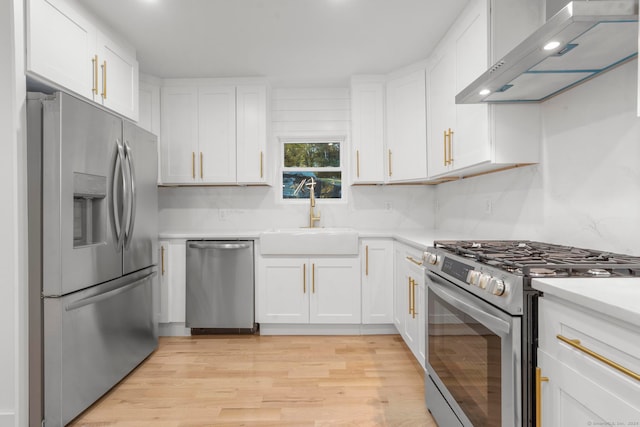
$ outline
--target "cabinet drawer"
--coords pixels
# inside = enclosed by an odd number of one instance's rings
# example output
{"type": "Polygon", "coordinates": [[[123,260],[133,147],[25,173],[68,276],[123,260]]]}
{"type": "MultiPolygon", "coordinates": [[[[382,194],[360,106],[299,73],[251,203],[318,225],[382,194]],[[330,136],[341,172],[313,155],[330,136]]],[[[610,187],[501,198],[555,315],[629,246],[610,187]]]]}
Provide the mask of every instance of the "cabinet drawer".
{"type": "Polygon", "coordinates": [[[539,301],[539,348],[550,356],[580,372],[597,382],[607,387],[614,387],[614,381],[619,381],[615,387],[622,386],[630,392],[640,395],[640,380],[632,378],[633,373],[640,374],[640,333],[630,325],[624,324],[597,312],[587,311],[576,306],[563,303],[544,297],[539,301]],[[608,364],[605,360],[609,361],[633,372],[626,373],[608,364]],[[577,344],[580,348],[562,340],[563,337],[577,344]]]}

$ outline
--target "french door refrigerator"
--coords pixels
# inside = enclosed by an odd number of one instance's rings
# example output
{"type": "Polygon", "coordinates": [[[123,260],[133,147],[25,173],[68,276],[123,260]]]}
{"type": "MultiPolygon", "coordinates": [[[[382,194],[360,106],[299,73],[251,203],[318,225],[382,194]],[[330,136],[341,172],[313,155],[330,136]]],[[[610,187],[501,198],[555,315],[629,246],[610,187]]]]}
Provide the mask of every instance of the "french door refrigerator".
{"type": "Polygon", "coordinates": [[[29,359],[30,426],[64,426],[97,400],[157,348],[156,296],[157,273],[157,138],[152,134],[106,111],[64,93],[49,94],[29,93],[27,99],[29,298],[29,359]]]}

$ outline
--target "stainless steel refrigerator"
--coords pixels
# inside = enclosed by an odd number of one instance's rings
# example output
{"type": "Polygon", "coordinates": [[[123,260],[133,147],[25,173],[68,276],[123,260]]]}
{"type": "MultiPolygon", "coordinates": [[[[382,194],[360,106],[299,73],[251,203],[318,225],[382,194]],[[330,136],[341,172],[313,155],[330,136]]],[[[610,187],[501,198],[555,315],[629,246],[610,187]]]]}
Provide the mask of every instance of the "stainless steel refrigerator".
{"type": "Polygon", "coordinates": [[[49,95],[29,92],[27,102],[28,169],[29,325],[30,426],[61,426],[68,423],[103,395],[157,348],[157,328],[154,289],[157,285],[157,138],[152,134],[106,111],[64,93],[49,95]]]}

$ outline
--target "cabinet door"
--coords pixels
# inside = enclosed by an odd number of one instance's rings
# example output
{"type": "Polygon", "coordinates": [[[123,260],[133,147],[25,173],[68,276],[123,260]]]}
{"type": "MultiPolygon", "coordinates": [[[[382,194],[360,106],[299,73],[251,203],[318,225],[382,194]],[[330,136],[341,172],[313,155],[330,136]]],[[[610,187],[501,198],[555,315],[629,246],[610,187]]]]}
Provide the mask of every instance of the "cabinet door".
{"type": "Polygon", "coordinates": [[[204,183],[236,183],[236,123],[235,86],[226,86],[221,85],[198,88],[198,149],[196,153],[196,181],[204,183]]]}
{"type": "Polygon", "coordinates": [[[184,242],[176,243],[171,243],[163,242],[164,252],[164,273],[162,273],[162,264],[161,268],[161,322],[166,323],[184,323],[186,319],[186,246],[184,242]]]}
{"type": "Polygon", "coordinates": [[[196,183],[196,154],[198,150],[198,95],[196,87],[177,87],[163,87],[161,101],[162,131],[161,150],[162,166],[161,170],[163,183],[196,183]]]}
{"type": "Polygon", "coordinates": [[[144,129],[158,136],[158,164],[157,168],[158,172],[158,184],[162,184],[162,159],[161,146],[160,101],[160,86],[141,81],[139,85],[139,118],[138,125],[144,129]]]}
{"type": "Polygon", "coordinates": [[[31,0],[27,2],[28,11],[27,30],[27,67],[28,71],[66,88],[86,98],[93,99],[93,89],[97,90],[92,60],[95,54],[96,30],[91,24],[65,2],[60,0],[31,0]]]}
{"type": "Polygon", "coordinates": [[[407,300],[408,296],[407,286],[408,280],[407,266],[405,260],[405,253],[404,246],[395,243],[394,248],[395,255],[394,278],[394,310],[393,317],[396,328],[400,334],[404,336],[404,321],[409,305],[407,300]]]}
{"type": "Polygon", "coordinates": [[[455,159],[450,150],[448,133],[451,129],[455,133],[456,116],[455,95],[455,52],[446,45],[435,57],[428,71],[429,126],[428,163],[428,170],[429,176],[437,176],[450,170],[453,163],[449,161],[450,158],[455,159]]]}
{"type": "Polygon", "coordinates": [[[404,279],[407,287],[407,303],[409,308],[405,316],[404,329],[404,338],[407,345],[410,348],[416,359],[420,360],[419,353],[419,348],[420,332],[417,299],[417,288],[423,280],[420,276],[418,269],[409,264],[409,262],[405,258],[404,263],[409,265],[405,272],[406,274],[404,279]]]}
{"type": "Polygon", "coordinates": [[[242,183],[266,183],[266,148],[267,126],[267,89],[265,85],[239,85],[236,90],[237,94],[237,182],[242,183]]]}
{"type": "Polygon", "coordinates": [[[346,257],[344,258],[319,258],[310,260],[311,268],[311,279],[310,322],[324,324],[330,323],[351,324],[361,324],[361,305],[359,257],[346,257]]]}
{"type": "Polygon", "coordinates": [[[388,180],[392,182],[403,181],[424,180],[427,176],[426,123],[426,87],[425,70],[421,69],[410,74],[389,81],[387,85],[387,168],[388,180]]]}
{"type": "Polygon", "coordinates": [[[549,380],[541,383],[542,402],[541,402],[542,426],[617,425],[637,425],[640,420],[640,384],[619,375],[611,376],[610,381],[602,382],[589,378],[589,371],[577,371],[573,366],[562,363],[545,352],[538,349],[538,364],[542,376],[549,380]],[[619,387],[622,392],[618,395],[614,390],[619,387]]]}
{"type": "MultiPolygon", "coordinates": [[[[488,6],[485,0],[469,3],[472,5],[466,12],[463,19],[457,24],[460,29],[455,36],[455,92],[453,97],[487,70],[489,57],[488,48],[489,33],[488,26],[488,6]]],[[[484,104],[456,104],[456,121],[454,133],[451,141],[453,152],[453,169],[459,169],[491,160],[491,143],[489,137],[489,117],[488,112],[489,106],[484,104]]]]}
{"type": "Polygon", "coordinates": [[[138,87],[139,81],[138,63],[134,53],[121,46],[102,33],[97,34],[97,52],[99,64],[99,83],[98,88],[100,100],[95,99],[105,106],[135,121],[138,121],[139,109],[138,87]]]}
{"type": "Polygon", "coordinates": [[[159,254],[160,264],[160,281],[159,279],[160,285],[157,291],[157,298],[159,302],[158,306],[159,312],[158,321],[161,323],[169,323],[169,272],[168,265],[170,245],[168,241],[159,241],[160,255],[159,254]]]}
{"type": "Polygon", "coordinates": [[[393,240],[363,240],[361,246],[362,264],[361,262],[362,288],[362,324],[393,324],[394,275],[393,264],[393,240]]]}
{"type": "Polygon", "coordinates": [[[351,82],[351,120],[353,155],[353,166],[352,171],[353,183],[383,183],[385,170],[384,157],[384,83],[367,83],[351,82]]]}
{"type": "Polygon", "coordinates": [[[258,291],[259,297],[258,322],[267,323],[309,323],[309,297],[310,291],[309,272],[307,266],[307,259],[291,258],[261,258],[260,263],[259,286],[258,291]]]}
{"type": "Polygon", "coordinates": [[[416,278],[415,295],[415,306],[418,330],[418,334],[417,339],[418,343],[417,348],[417,358],[424,370],[426,367],[426,322],[427,316],[426,291],[426,287],[424,282],[424,278],[416,278]]]}

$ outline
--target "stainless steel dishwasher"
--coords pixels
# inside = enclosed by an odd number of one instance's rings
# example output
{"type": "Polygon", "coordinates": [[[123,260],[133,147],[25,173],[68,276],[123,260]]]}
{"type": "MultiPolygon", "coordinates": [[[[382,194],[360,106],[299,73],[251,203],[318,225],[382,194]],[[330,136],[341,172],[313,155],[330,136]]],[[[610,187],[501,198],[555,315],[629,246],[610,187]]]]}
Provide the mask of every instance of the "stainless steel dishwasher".
{"type": "Polygon", "coordinates": [[[191,329],[192,334],[215,333],[255,333],[254,302],[254,248],[253,241],[233,241],[189,240],[187,244],[186,257],[186,326],[191,329]]]}

